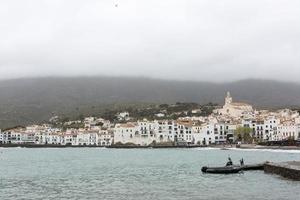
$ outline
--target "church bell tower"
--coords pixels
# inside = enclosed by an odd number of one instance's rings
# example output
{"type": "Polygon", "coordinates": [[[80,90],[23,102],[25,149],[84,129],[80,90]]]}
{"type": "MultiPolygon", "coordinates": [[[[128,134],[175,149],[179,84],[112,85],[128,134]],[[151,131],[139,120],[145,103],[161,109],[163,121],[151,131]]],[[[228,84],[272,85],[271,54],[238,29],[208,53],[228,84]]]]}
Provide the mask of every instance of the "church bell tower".
{"type": "Polygon", "coordinates": [[[231,104],[232,102],[232,98],[229,91],[228,91],[226,96],[225,99],[225,105],[231,104]]]}

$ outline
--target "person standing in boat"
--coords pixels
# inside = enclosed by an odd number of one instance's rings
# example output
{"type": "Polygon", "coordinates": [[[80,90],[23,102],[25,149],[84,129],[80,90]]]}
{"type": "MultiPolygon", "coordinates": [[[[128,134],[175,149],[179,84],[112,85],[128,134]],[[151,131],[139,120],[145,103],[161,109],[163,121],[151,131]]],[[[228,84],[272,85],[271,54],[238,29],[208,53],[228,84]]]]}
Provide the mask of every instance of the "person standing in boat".
{"type": "Polygon", "coordinates": [[[243,166],[244,166],[244,162],[243,157],[240,161],[240,165],[243,166]]]}
{"type": "Polygon", "coordinates": [[[227,161],[226,166],[232,166],[233,164],[233,163],[230,157],[228,157],[228,163],[227,161]]]}

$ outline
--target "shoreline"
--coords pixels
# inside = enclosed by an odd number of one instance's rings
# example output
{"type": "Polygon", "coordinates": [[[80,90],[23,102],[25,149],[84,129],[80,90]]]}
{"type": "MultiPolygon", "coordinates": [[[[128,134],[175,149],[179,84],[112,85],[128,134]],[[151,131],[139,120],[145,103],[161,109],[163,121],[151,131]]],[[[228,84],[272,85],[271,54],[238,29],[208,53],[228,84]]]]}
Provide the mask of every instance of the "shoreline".
{"type": "Polygon", "coordinates": [[[201,148],[210,147],[208,146],[201,146],[197,145],[193,146],[168,146],[170,145],[162,146],[164,145],[158,146],[145,146],[119,145],[106,146],[88,145],[55,145],[49,144],[45,145],[39,144],[0,144],[0,148],[14,148],[18,147],[23,148],[102,148],[121,149],[149,149],[154,148],[152,149],[159,148],[201,148]]]}
{"type": "Polygon", "coordinates": [[[258,145],[248,144],[243,144],[239,146],[233,145],[234,146],[227,145],[223,145],[209,146],[213,148],[218,148],[226,150],[235,149],[246,149],[263,150],[300,150],[300,146],[281,146],[277,145],[271,146],[258,145]]]}
{"type": "Polygon", "coordinates": [[[102,148],[106,146],[100,146],[84,145],[79,145],[75,146],[69,145],[55,145],[49,144],[45,145],[35,144],[0,144],[0,148],[31,148],[102,148]]]}
{"type": "Polygon", "coordinates": [[[263,150],[300,150],[300,146],[272,146],[254,145],[247,145],[243,144],[245,145],[235,146],[237,145],[231,146],[227,145],[223,146],[224,145],[210,146],[212,148],[227,150],[234,149],[246,149],[263,150]]]}
{"type": "Polygon", "coordinates": [[[265,150],[263,149],[272,150],[300,150],[300,147],[298,146],[263,146],[257,145],[259,146],[251,147],[244,147],[242,146],[238,148],[243,149],[252,149],[265,150]]]}
{"type": "Polygon", "coordinates": [[[170,145],[162,146],[134,146],[128,145],[130,146],[122,145],[103,146],[89,145],[55,145],[49,144],[45,145],[37,144],[0,144],[0,148],[17,148],[15,147],[24,148],[98,148],[119,149],[169,149],[167,148],[174,149],[182,149],[203,148],[210,148],[223,150],[242,149],[267,150],[299,150],[300,152],[300,146],[272,146],[252,145],[241,145],[238,147],[235,145],[214,145],[202,146],[198,145],[188,146],[168,146],[170,145]]]}

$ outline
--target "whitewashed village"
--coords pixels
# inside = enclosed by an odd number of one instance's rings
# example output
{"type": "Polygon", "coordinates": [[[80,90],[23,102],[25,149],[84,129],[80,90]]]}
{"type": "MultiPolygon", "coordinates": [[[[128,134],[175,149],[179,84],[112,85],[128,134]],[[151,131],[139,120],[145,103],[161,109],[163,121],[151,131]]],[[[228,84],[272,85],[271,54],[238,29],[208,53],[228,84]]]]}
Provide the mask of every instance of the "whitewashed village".
{"type": "MultiPolygon", "coordinates": [[[[56,128],[48,124],[29,126],[0,131],[0,144],[26,144],[68,146],[99,146],[104,147],[128,145],[136,146],[205,146],[223,144],[230,144],[238,142],[243,143],[254,143],[270,141],[277,141],[292,140],[296,141],[300,139],[300,117],[298,112],[288,109],[284,109],[275,111],[261,110],[255,110],[250,104],[233,101],[229,91],[225,98],[225,102],[224,106],[214,110],[209,116],[190,116],[180,117],[174,120],[164,119],[165,115],[163,112],[155,114],[159,119],[151,120],[145,119],[136,121],[132,121],[129,112],[122,112],[118,114],[118,118],[124,122],[120,123],[114,123],[106,119],[93,117],[88,117],[83,120],[64,122],[69,125],[83,122],[84,126],[80,128],[71,128],[64,130],[60,128],[56,128]],[[246,129],[250,138],[237,137],[239,132],[241,136],[246,129]]],[[[191,111],[194,113],[202,111],[200,109],[191,111]]],[[[51,120],[55,120],[54,116],[51,120]]]]}

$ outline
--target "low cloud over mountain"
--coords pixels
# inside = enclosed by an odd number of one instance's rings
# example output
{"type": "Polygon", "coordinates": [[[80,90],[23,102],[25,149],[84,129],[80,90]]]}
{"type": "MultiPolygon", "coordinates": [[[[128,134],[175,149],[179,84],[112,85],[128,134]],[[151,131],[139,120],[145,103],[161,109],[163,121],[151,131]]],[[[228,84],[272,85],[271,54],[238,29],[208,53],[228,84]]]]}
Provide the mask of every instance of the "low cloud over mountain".
{"type": "Polygon", "coordinates": [[[62,78],[46,78],[20,79],[0,81],[0,127],[4,127],[37,122],[44,120],[55,114],[67,114],[75,112],[79,114],[81,112],[94,114],[99,109],[103,109],[107,106],[114,103],[122,104],[133,103],[162,103],[191,102],[204,103],[211,102],[218,103],[222,105],[226,91],[230,91],[235,100],[248,102],[259,108],[271,108],[286,107],[300,105],[300,85],[295,83],[260,80],[245,80],[227,83],[191,82],[175,81],[171,81],[143,78],[89,77],[62,78]]]}

